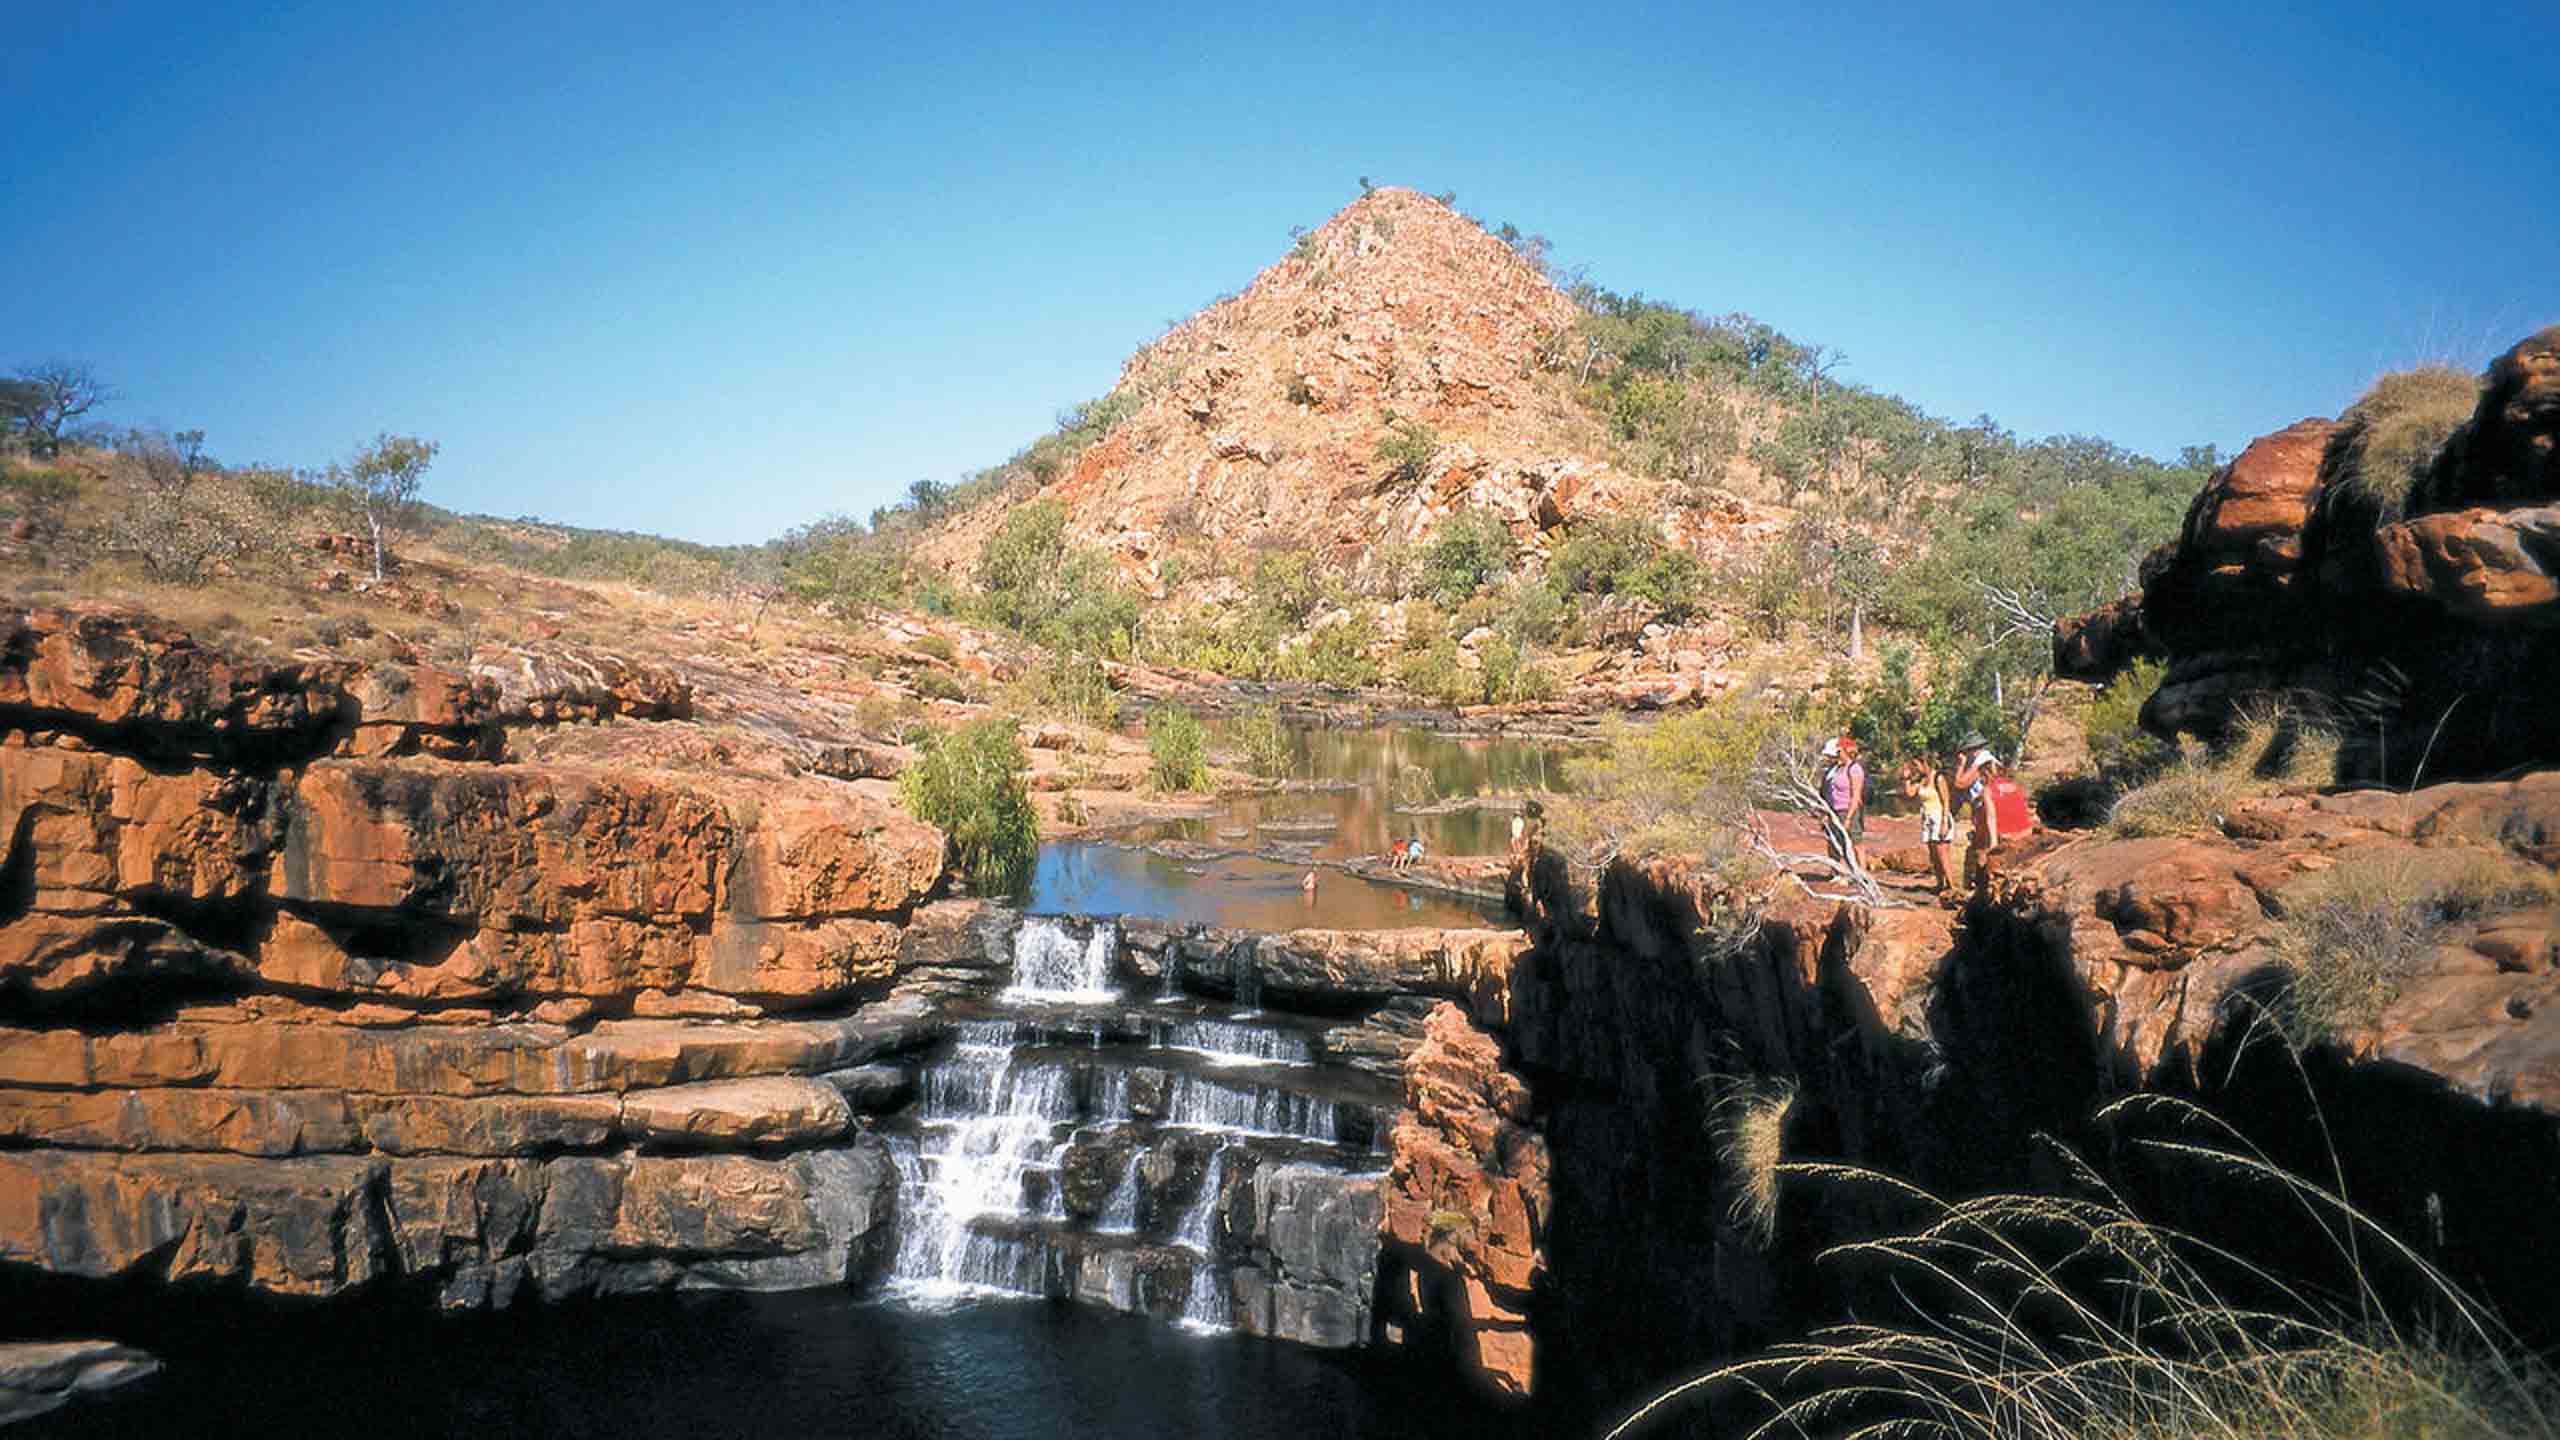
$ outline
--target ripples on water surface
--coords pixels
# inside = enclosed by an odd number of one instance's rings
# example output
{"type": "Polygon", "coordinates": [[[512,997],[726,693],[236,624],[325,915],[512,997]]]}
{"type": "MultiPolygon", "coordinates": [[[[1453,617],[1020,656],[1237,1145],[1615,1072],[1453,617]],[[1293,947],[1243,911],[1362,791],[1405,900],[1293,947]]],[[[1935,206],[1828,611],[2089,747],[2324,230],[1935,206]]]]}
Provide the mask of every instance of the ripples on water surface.
{"type": "Polygon", "coordinates": [[[1425,1379],[1392,1360],[1331,1355],[1282,1344],[1197,1336],[1170,1326],[1057,1303],[990,1300],[918,1309],[808,1292],[800,1295],[640,1297],[569,1309],[472,1316],[315,1311],[256,1317],[256,1339],[243,1346],[240,1321],[131,1337],[162,1351],[167,1370],[116,1395],[8,1430],[11,1440],[80,1436],[305,1437],[589,1436],[806,1440],[837,1436],[884,1440],[1192,1440],[1311,1440],[1342,1435],[1490,1440],[1545,1432],[1469,1403],[1447,1380],[1425,1379]]]}

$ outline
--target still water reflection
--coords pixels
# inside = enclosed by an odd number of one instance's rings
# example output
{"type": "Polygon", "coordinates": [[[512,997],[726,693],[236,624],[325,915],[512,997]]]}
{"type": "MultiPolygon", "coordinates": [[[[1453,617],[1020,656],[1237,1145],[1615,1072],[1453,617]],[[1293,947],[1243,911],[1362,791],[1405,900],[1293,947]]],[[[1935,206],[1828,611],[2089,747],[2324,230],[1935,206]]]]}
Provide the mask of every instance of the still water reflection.
{"type": "Polygon", "coordinates": [[[1316,864],[1381,858],[1396,839],[1418,836],[1433,856],[1501,855],[1507,851],[1510,821],[1524,799],[1563,789],[1565,753],[1552,745],[1387,728],[1368,730],[1299,730],[1290,734],[1289,788],[1276,793],[1229,798],[1207,817],[1149,822],[1119,830],[1107,841],[1061,841],[1042,847],[1026,906],[1036,913],[1122,914],[1265,929],[1323,926],[1347,928],[1442,927],[1486,924],[1487,909],[1456,899],[1369,882],[1316,864]],[[1318,876],[1312,895],[1301,884],[1312,868],[1318,876]]]}

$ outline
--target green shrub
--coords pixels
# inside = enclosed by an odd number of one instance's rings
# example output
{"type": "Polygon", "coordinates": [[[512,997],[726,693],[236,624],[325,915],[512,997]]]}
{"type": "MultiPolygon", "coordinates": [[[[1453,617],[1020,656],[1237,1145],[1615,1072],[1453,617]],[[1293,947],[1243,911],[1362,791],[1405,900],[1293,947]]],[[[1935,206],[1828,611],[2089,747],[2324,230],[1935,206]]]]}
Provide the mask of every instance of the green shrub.
{"type": "Polygon", "coordinates": [[[1457,642],[1444,633],[1432,637],[1421,650],[1408,650],[1398,661],[1395,674],[1397,686],[1419,697],[1447,705],[1472,703],[1481,696],[1479,681],[1463,662],[1457,642]]]}
{"type": "Polygon", "coordinates": [[[968,689],[959,678],[947,672],[936,670],[925,670],[912,675],[910,683],[915,692],[924,699],[963,702],[968,699],[968,689]]]}
{"type": "Polygon", "coordinates": [[[1422,588],[1444,605],[1459,605],[1490,583],[1509,574],[1518,546],[1507,524],[1497,516],[1467,508],[1445,519],[1438,537],[1424,555],[1422,588]]]}
{"type": "Polygon", "coordinates": [[[2166,676],[2165,664],[2141,659],[2125,669],[2108,682],[2090,704],[2083,725],[2093,764],[2102,777],[2127,777],[2141,775],[2161,765],[2176,753],[2174,747],[2143,730],[2138,722],[2141,709],[2166,676]]]}
{"type": "Polygon", "coordinates": [[[1376,637],[1375,617],[1361,609],[1346,619],[1314,629],[1299,646],[1278,650],[1272,670],[1273,677],[1336,686],[1357,687],[1376,683],[1380,669],[1368,652],[1376,637]]]}
{"type": "Polygon", "coordinates": [[[1410,484],[1418,482],[1428,471],[1440,451],[1440,440],[1432,428],[1417,418],[1390,416],[1386,422],[1386,432],[1376,442],[1373,454],[1386,468],[1386,478],[1395,483],[1410,484]]]}
{"type": "Polygon", "coordinates": [[[2443,932],[2457,924],[2560,899],[2560,884],[2548,873],[2499,853],[2464,850],[2398,851],[2351,853],[2331,868],[2302,877],[2284,889],[2276,952],[2292,974],[2281,1013],[2288,1033],[2300,1044],[2336,1038],[2372,1024],[2428,960],[2443,932]]]}
{"type": "Polygon", "coordinates": [[[1088,654],[1051,651],[1027,672],[1019,689],[1029,709],[1044,714],[1069,717],[1105,729],[1117,723],[1119,698],[1100,659],[1088,654]]]}
{"type": "Polygon", "coordinates": [[[1207,762],[1207,730],[1186,707],[1168,701],[1151,712],[1145,725],[1151,759],[1150,782],[1160,790],[1170,792],[1192,792],[1209,789],[1210,777],[1207,762]]]}
{"type": "Polygon", "coordinates": [[[0,493],[29,508],[48,509],[66,504],[78,495],[81,487],[77,478],[67,471],[51,467],[0,462],[0,493]]]}
{"type": "Polygon", "coordinates": [[[1750,807],[1746,785],[1760,757],[1777,738],[1800,726],[1803,717],[1762,699],[1736,698],[1669,713],[1650,723],[1615,722],[1599,753],[1574,758],[1567,766],[1567,793],[1549,801],[1549,834],[1568,851],[1595,860],[1615,853],[1657,851],[1715,855],[1729,845],[1731,822],[1750,807]]]}
{"type": "Polygon", "coordinates": [[[921,756],[899,776],[899,791],[911,815],[946,832],[953,862],[982,894],[1008,894],[1020,890],[1030,876],[1038,844],[1038,822],[1027,795],[1027,759],[1009,717],[987,716],[952,730],[926,733],[917,738],[921,756]]]}
{"type": "Polygon", "coordinates": [[[1478,646],[1478,697],[1485,703],[1505,704],[1553,698],[1558,685],[1551,673],[1537,663],[1529,648],[1498,632],[1478,646]]]}
{"type": "Polygon", "coordinates": [[[1266,778],[1281,778],[1287,775],[1293,764],[1293,747],[1289,734],[1279,720],[1276,706],[1264,705],[1249,710],[1231,726],[1230,736],[1242,754],[1251,773],[1266,778]]]}
{"type": "Polygon", "coordinates": [[[2478,402],[2479,384],[2473,377],[2445,366],[2426,366],[2384,375],[2341,417],[2342,428],[2333,445],[2341,461],[2336,478],[2388,523],[2403,515],[2412,488],[2421,479],[2448,437],[2469,420],[2478,402]]]}
{"type": "Polygon", "coordinates": [[[948,664],[953,663],[956,657],[955,647],[947,637],[936,633],[927,633],[914,640],[910,646],[911,652],[948,664]]]}
{"type": "Polygon", "coordinates": [[[1327,601],[1325,574],[1312,553],[1303,549],[1285,548],[1266,551],[1257,559],[1251,583],[1252,601],[1293,626],[1303,623],[1327,601]]]}
{"type": "Polygon", "coordinates": [[[1566,608],[1564,598],[1548,580],[1519,577],[1505,589],[1495,627],[1524,644],[1547,644],[1553,642],[1562,626],[1566,608]]]}

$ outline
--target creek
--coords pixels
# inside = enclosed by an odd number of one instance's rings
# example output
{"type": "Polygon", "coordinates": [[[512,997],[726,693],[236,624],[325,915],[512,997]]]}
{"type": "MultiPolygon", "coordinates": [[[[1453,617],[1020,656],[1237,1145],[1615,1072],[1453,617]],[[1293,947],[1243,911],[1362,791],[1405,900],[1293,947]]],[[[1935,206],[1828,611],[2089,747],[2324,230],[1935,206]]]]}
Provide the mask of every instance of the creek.
{"type": "MultiPolygon", "coordinates": [[[[1525,800],[1563,790],[1566,751],[1550,743],[1449,735],[1392,725],[1370,729],[1291,728],[1285,785],[1279,791],[1219,798],[1210,814],[1119,826],[1102,837],[1049,842],[1041,847],[1024,909],[1033,914],[1117,915],[1275,931],[1304,927],[1354,929],[1474,927],[1503,921],[1487,900],[1386,883],[1340,869],[1346,862],[1379,861],[1398,838],[1418,837],[1437,858],[1505,854],[1511,819],[1525,800]],[[1319,881],[1312,894],[1302,884],[1311,870],[1319,881]]],[[[1222,722],[1212,722],[1213,736],[1232,733],[1222,722]]]]}

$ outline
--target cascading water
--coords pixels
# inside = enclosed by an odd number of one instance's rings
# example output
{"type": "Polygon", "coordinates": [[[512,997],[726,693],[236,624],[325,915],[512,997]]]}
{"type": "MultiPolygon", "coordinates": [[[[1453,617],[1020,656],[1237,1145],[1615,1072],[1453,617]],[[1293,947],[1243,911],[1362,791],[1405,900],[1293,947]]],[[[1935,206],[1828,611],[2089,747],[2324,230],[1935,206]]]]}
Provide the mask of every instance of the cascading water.
{"type": "Polygon", "coordinates": [[[1111,962],[1118,946],[1118,928],[1107,922],[1094,924],[1088,936],[1079,939],[1063,922],[1035,917],[1024,920],[1015,940],[1014,982],[1000,997],[1010,1001],[1109,1002],[1119,998],[1110,978],[1111,962]]]}
{"type": "MultiPolygon", "coordinates": [[[[1233,1327],[1227,1264],[1252,1264],[1250,1246],[1222,1255],[1214,1223],[1221,1193],[1247,1151],[1297,1158],[1338,1142],[1343,1074],[1318,1064],[1308,1032],[1249,1010],[1216,1010],[1177,992],[1170,1000],[1211,1012],[1134,1021],[1112,979],[1119,941],[1117,927],[1026,917],[1015,934],[1010,983],[993,996],[994,1016],[954,1022],[947,1054],[921,1069],[906,1119],[887,1136],[900,1176],[898,1233],[890,1279],[895,1292],[926,1300],[969,1295],[1064,1296],[1175,1319],[1196,1330],[1233,1327]],[[1184,1169],[1161,1161],[1206,1142],[1206,1177],[1196,1197],[1150,1199],[1184,1169]]],[[[1259,1000],[1249,941],[1228,958],[1239,1003],[1259,1000]]],[[[1374,1162],[1344,1150],[1337,1173],[1359,1176],[1374,1162]]]]}
{"type": "Polygon", "coordinates": [[[1217,1266],[1214,1223],[1224,1187],[1227,1149],[1223,1144],[1212,1156],[1199,1196],[1184,1214],[1176,1229],[1175,1241],[1193,1253],[1194,1260],[1181,1322],[1185,1328],[1212,1332],[1230,1329],[1233,1321],[1231,1298],[1217,1266]]]}

